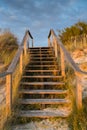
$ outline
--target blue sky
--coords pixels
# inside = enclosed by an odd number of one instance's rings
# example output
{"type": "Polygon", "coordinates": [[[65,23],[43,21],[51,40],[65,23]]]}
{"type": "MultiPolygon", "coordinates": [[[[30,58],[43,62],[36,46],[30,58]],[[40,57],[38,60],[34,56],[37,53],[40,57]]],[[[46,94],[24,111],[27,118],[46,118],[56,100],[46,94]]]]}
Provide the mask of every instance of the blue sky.
{"type": "Polygon", "coordinates": [[[46,46],[47,44],[47,38],[50,28],[53,28],[56,32],[57,34],[57,30],[61,30],[79,21],[83,21],[87,22],[87,0],[0,0],[0,27],[1,29],[5,29],[5,28],[9,29],[18,37],[19,41],[21,41],[24,35],[26,29],[29,29],[34,38],[34,42],[35,46],[46,46]]]}

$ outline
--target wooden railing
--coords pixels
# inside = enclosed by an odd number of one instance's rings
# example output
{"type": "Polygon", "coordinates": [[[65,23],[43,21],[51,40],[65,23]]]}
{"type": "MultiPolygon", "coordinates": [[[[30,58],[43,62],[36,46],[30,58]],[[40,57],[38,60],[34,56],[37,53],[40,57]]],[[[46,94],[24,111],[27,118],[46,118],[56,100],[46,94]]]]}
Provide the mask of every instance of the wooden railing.
{"type": "Polygon", "coordinates": [[[50,30],[48,37],[48,45],[49,47],[53,47],[54,49],[55,55],[57,59],[58,55],[58,51],[60,48],[60,52],[61,66],[61,72],[62,76],[65,76],[65,61],[69,61],[68,62],[71,66],[75,73],[76,77],[76,97],[75,95],[76,99],[76,104],[78,109],[81,109],[82,107],[82,88],[81,79],[83,75],[86,75],[87,77],[87,73],[80,70],[80,69],[75,62],[74,62],[69,53],[64,46],[60,40],[56,35],[54,31],[55,30],[50,30]]]}
{"type": "Polygon", "coordinates": [[[12,93],[13,95],[12,91],[12,87],[13,77],[12,77],[15,70],[18,64],[19,64],[19,70],[17,70],[21,72],[19,73],[22,74],[23,68],[24,63],[23,65],[24,59],[22,58],[26,58],[27,52],[27,48],[30,46],[26,44],[28,43],[26,42],[30,43],[28,41],[30,37],[32,41],[32,48],[33,46],[33,38],[30,32],[31,31],[26,31],[22,42],[17,51],[17,52],[12,61],[6,72],[5,72],[1,74],[0,73],[0,78],[4,78],[5,76],[6,80],[6,117],[11,113],[12,105],[12,93]]]}

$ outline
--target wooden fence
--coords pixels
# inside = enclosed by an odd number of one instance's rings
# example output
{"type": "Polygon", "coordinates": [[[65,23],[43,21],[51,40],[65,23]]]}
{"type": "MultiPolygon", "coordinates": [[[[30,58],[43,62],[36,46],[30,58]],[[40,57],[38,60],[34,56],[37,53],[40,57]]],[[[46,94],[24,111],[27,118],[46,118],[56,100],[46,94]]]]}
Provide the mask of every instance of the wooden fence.
{"type": "Polygon", "coordinates": [[[75,36],[71,36],[70,40],[68,40],[65,44],[67,49],[70,51],[77,49],[82,49],[86,47],[87,45],[87,34],[83,34],[81,35],[75,36]]]}

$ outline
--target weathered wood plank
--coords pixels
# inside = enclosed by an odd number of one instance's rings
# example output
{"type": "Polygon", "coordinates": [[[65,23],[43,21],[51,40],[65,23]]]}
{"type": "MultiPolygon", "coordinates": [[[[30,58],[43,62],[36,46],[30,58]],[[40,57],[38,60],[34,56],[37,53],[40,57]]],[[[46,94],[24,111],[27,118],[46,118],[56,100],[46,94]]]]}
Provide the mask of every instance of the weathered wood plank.
{"type": "Polygon", "coordinates": [[[26,110],[28,111],[20,111],[17,115],[21,117],[35,117],[44,118],[57,117],[68,117],[70,113],[66,113],[61,110],[57,111],[59,110],[55,111],[48,111],[40,110],[30,111],[26,110]]]}
{"type": "Polygon", "coordinates": [[[12,73],[4,72],[2,73],[0,73],[0,78],[4,77],[9,74],[10,74],[12,73]]]}
{"type": "Polygon", "coordinates": [[[54,70],[25,70],[25,72],[59,72],[61,70],[57,70],[53,69],[54,70]]]}
{"type": "Polygon", "coordinates": [[[24,104],[65,104],[70,103],[70,101],[65,99],[19,99],[19,103],[24,104]]]}
{"type": "Polygon", "coordinates": [[[59,75],[61,76],[55,76],[45,75],[41,75],[37,76],[39,75],[35,76],[28,76],[24,75],[26,76],[22,76],[22,78],[63,78],[63,76],[59,75]]]}
{"type": "Polygon", "coordinates": [[[21,52],[20,59],[20,74],[22,74],[23,68],[23,56],[21,52]]]}
{"type": "Polygon", "coordinates": [[[66,83],[62,82],[22,82],[19,84],[24,85],[64,85],[66,83]]]}
{"type": "Polygon", "coordinates": [[[56,60],[56,58],[54,57],[31,57],[32,60],[36,60],[41,59],[42,60],[46,59],[51,60],[49,59],[54,60],[52,59],[56,60]]]}
{"type": "Polygon", "coordinates": [[[11,115],[12,102],[12,75],[10,74],[6,76],[6,116],[7,118],[10,113],[11,115]]]}
{"type": "Polygon", "coordinates": [[[46,65],[43,64],[39,65],[34,64],[27,66],[30,67],[55,67],[59,65],[55,64],[50,65],[52,64],[46,65]]]}
{"type": "Polygon", "coordinates": [[[18,91],[20,92],[18,93],[25,94],[66,94],[70,91],[66,90],[31,90],[22,89],[18,91]]]}
{"type": "Polygon", "coordinates": [[[65,59],[64,54],[61,48],[60,49],[60,53],[61,57],[60,55],[61,59],[61,72],[62,76],[65,76],[65,59]]]}
{"type": "Polygon", "coordinates": [[[16,54],[9,67],[8,68],[7,72],[11,72],[11,74],[14,70],[19,60],[20,56],[21,52],[22,54],[23,48],[24,47],[20,46],[16,54]]]}
{"type": "Polygon", "coordinates": [[[49,64],[53,63],[57,63],[54,61],[47,61],[43,60],[45,61],[30,61],[30,63],[51,63],[49,64]]]}

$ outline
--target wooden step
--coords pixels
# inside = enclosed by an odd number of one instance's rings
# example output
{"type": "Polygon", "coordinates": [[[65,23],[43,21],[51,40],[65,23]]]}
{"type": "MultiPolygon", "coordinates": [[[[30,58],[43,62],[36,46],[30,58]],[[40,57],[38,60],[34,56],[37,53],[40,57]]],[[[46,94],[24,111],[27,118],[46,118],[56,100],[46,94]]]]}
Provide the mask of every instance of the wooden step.
{"type": "Polygon", "coordinates": [[[19,99],[19,103],[24,104],[67,104],[71,102],[67,99],[19,99]]]}
{"type": "Polygon", "coordinates": [[[59,72],[61,70],[57,70],[53,69],[54,70],[25,70],[25,72],[59,72]]]}
{"type": "Polygon", "coordinates": [[[38,63],[51,63],[49,64],[53,63],[56,63],[56,61],[31,61],[31,59],[29,63],[35,63],[33,64],[38,63]]]}
{"type": "Polygon", "coordinates": [[[29,67],[57,67],[58,65],[59,64],[55,64],[53,65],[54,64],[50,65],[52,64],[46,65],[42,64],[40,65],[32,64],[34,65],[29,65],[29,67]]]}
{"type": "Polygon", "coordinates": [[[51,57],[52,56],[53,58],[54,54],[43,54],[45,53],[41,54],[37,53],[35,54],[30,54],[31,57],[51,57]]]}
{"type": "Polygon", "coordinates": [[[24,85],[64,85],[66,83],[62,82],[22,82],[19,84],[24,85]]]}
{"type": "Polygon", "coordinates": [[[37,54],[35,55],[48,55],[49,56],[50,55],[55,56],[53,52],[51,53],[49,53],[45,52],[47,53],[41,52],[43,53],[38,52],[40,53],[36,52],[35,54],[35,52],[33,53],[28,51],[29,54],[33,55],[37,54]]]}
{"type": "Polygon", "coordinates": [[[42,60],[46,59],[51,60],[56,60],[56,58],[54,57],[38,57],[40,58],[34,57],[29,58],[32,60],[42,60]]]}
{"type": "Polygon", "coordinates": [[[28,51],[29,54],[40,54],[38,55],[43,54],[49,54],[47,55],[51,54],[54,54],[54,52],[52,51],[28,51]]]}
{"type": "Polygon", "coordinates": [[[31,70],[39,70],[37,69],[42,70],[50,70],[50,69],[52,70],[57,69],[55,70],[60,70],[58,66],[54,65],[56,66],[48,66],[50,65],[46,66],[42,65],[39,66],[35,65],[37,66],[30,65],[26,67],[26,69],[31,70]]]}
{"type": "Polygon", "coordinates": [[[41,64],[42,63],[46,63],[49,64],[47,63],[54,64],[54,63],[57,64],[56,60],[30,60],[29,64],[30,63],[36,63],[34,64],[39,63],[41,64]]]}
{"type": "Polygon", "coordinates": [[[51,48],[36,48],[32,49],[27,49],[30,51],[53,51],[53,49],[51,48]]]}
{"type": "Polygon", "coordinates": [[[46,79],[51,78],[63,78],[63,76],[54,76],[46,75],[48,76],[44,75],[41,75],[37,76],[39,75],[35,76],[31,76],[33,75],[29,76],[25,75],[26,76],[22,76],[22,78],[48,78],[46,79]]]}
{"type": "Polygon", "coordinates": [[[29,52],[31,53],[32,52],[36,53],[39,52],[37,53],[48,52],[53,52],[53,50],[51,49],[35,49],[31,50],[30,48],[29,52]]]}
{"type": "Polygon", "coordinates": [[[32,54],[29,56],[33,58],[34,57],[40,57],[44,58],[49,57],[47,58],[52,57],[54,57],[53,53],[52,56],[50,53],[49,55],[47,54],[48,55],[44,54],[35,54],[37,55],[32,54]]]}
{"type": "Polygon", "coordinates": [[[32,90],[26,89],[22,89],[18,91],[20,92],[18,93],[23,94],[66,94],[70,91],[66,90],[32,90]]]}
{"type": "Polygon", "coordinates": [[[31,47],[29,48],[27,48],[31,50],[36,49],[42,49],[40,50],[45,49],[52,49],[54,47],[32,47],[34,48],[31,47]]]}
{"type": "Polygon", "coordinates": [[[34,117],[45,118],[58,117],[68,117],[70,113],[66,113],[62,111],[64,110],[59,110],[55,111],[53,110],[49,111],[45,110],[32,110],[28,111],[30,110],[24,111],[23,110],[21,111],[18,113],[17,112],[17,116],[22,117],[26,117],[24,118],[28,117],[26,118],[30,117],[34,117]]]}

